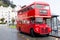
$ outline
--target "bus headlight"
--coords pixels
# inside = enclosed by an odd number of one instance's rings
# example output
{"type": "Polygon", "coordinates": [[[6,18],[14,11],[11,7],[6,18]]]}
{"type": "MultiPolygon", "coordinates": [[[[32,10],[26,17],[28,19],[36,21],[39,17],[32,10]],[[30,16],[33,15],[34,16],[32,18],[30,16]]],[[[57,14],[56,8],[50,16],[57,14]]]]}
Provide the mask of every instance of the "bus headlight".
{"type": "Polygon", "coordinates": [[[37,31],[39,31],[39,28],[37,27],[34,29],[37,31]]]}

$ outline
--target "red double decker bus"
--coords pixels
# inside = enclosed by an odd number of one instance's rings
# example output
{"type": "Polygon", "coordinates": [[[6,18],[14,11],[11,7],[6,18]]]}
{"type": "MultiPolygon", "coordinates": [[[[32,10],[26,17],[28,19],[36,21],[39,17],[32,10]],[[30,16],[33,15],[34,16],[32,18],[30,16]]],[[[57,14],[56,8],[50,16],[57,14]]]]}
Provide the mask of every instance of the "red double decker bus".
{"type": "Polygon", "coordinates": [[[47,19],[51,18],[50,8],[49,4],[42,2],[35,2],[33,3],[28,6],[22,7],[20,11],[19,9],[17,16],[18,16],[17,24],[17,28],[20,32],[24,32],[30,34],[32,35],[30,36],[35,36],[35,34],[45,35],[49,35],[50,31],[51,33],[51,28],[47,23],[47,19]]]}

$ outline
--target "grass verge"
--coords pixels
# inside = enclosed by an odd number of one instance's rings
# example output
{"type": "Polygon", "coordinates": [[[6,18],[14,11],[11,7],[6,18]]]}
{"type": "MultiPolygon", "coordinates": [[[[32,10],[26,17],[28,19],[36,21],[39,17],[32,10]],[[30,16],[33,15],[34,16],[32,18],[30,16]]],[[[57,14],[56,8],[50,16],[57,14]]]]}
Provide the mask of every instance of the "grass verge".
{"type": "Polygon", "coordinates": [[[10,28],[16,28],[16,25],[10,25],[10,28]]]}

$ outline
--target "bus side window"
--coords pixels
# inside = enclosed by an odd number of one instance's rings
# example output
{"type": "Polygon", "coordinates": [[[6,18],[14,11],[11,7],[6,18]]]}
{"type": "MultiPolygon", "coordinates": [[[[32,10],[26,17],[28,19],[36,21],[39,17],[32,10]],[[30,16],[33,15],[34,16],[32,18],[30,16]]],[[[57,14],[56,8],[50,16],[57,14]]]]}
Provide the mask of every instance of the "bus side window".
{"type": "Polygon", "coordinates": [[[23,11],[21,9],[19,12],[18,10],[18,16],[20,13],[21,15],[23,11]]]}
{"type": "Polygon", "coordinates": [[[25,13],[27,10],[27,8],[25,8],[25,13]]]}
{"type": "Polygon", "coordinates": [[[29,7],[27,7],[27,12],[29,9],[29,7]]]}
{"type": "Polygon", "coordinates": [[[22,14],[22,12],[17,13],[20,14],[22,14]]]}
{"type": "Polygon", "coordinates": [[[22,24],[26,23],[24,22],[26,21],[22,20],[22,24]]]}
{"type": "Polygon", "coordinates": [[[31,22],[27,20],[27,22],[25,23],[29,24],[31,22]]]}
{"type": "Polygon", "coordinates": [[[26,12],[27,10],[25,7],[22,11],[22,12],[26,12]]]}
{"type": "Polygon", "coordinates": [[[24,12],[24,9],[21,11],[24,12]]]}
{"type": "Polygon", "coordinates": [[[26,20],[22,20],[22,23],[25,24],[26,24],[26,20]]]}
{"type": "Polygon", "coordinates": [[[27,20],[23,20],[22,23],[25,24],[29,24],[31,22],[27,20]]]}
{"type": "Polygon", "coordinates": [[[28,10],[31,10],[33,8],[30,6],[29,5],[28,10]]]}
{"type": "Polygon", "coordinates": [[[26,10],[26,8],[25,8],[23,12],[27,11],[26,10]]]}
{"type": "Polygon", "coordinates": [[[34,25],[35,18],[33,17],[30,18],[31,23],[33,23],[34,25]]]}

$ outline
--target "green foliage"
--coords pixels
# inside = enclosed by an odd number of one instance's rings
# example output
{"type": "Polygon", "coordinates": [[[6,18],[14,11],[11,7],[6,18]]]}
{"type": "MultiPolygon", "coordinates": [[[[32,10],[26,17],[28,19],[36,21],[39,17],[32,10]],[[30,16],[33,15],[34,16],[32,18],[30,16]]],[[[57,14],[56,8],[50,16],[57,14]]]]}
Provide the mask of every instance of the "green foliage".
{"type": "Polygon", "coordinates": [[[16,5],[11,5],[12,8],[16,7],[16,5]]]}
{"type": "Polygon", "coordinates": [[[1,24],[7,24],[5,23],[0,23],[1,24]]]}
{"type": "Polygon", "coordinates": [[[13,25],[14,25],[15,19],[13,17],[12,20],[11,20],[13,25]]]}
{"type": "Polygon", "coordinates": [[[7,22],[6,20],[4,23],[5,18],[0,18],[0,22],[1,20],[0,24],[6,24],[7,22]]]}
{"type": "Polygon", "coordinates": [[[9,2],[11,1],[8,0],[0,0],[0,6],[3,5],[1,6],[8,7],[10,4],[13,9],[16,5],[15,5],[9,2]]]}
{"type": "Polygon", "coordinates": [[[16,28],[16,25],[10,25],[10,28],[16,28]]]}
{"type": "Polygon", "coordinates": [[[0,21],[2,21],[2,24],[4,22],[5,18],[1,18],[0,21]]]}
{"type": "Polygon", "coordinates": [[[8,4],[2,3],[4,2],[0,0],[0,7],[1,5],[5,7],[10,6],[8,4]]]}

